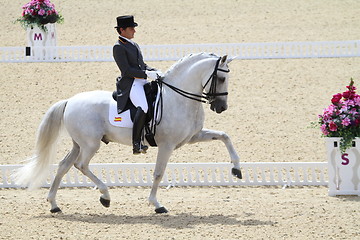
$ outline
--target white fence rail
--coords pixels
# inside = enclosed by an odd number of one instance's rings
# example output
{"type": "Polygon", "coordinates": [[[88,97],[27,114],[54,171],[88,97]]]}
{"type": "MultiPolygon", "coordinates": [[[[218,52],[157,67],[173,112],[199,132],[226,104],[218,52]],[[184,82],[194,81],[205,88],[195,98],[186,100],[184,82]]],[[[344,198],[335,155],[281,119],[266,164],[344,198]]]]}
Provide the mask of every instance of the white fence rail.
{"type": "MultiPolygon", "coordinates": [[[[360,40],[354,40],[352,41],[330,41],[308,42],[286,42],[264,43],[246,43],[212,44],[195,44],[173,45],[145,45],[141,46],[145,61],[175,61],[190,53],[205,52],[210,52],[221,55],[237,56],[237,59],[275,59],[298,58],[323,58],[346,57],[360,57],[360,40]]],[[[0,47],[0,62],[92,62],[113,61],[112,52],[112,46],[58,46],[54,47],[33,47],[31,49],[24,47],[0,47]]]]}
{"type": "MultiPolygon", "coordinates": [[[[241,167],[242,169],[243,179],[236,179],[231,173],[232,164],[228,163],[169,163],[161,184],[163,186],[225,186],[248,185],[273,185],[288,186],[295,185],[299,186],[312,185],[328,185],[327,163],[307,162],[299,162],[297,163],[242,163],[241,167]]],[[[153,179],[153,171],[155,164],[149,163],[145,164],[141,163],[135,164],[129,164],[121,163],[119,164],[91,164],[89,168],[108,186],[151,186],[153,179]]],[[[75,168],[71,168],[69,172],[65,175],[61,184],[62,187],[84,187],[95,186],[92,182],[75,168]]],[[[12,172],[22,165],[2,165],[0,168],[1,172],[0,179],[0,188],[18,188],[11,176],[12,172]]],[[[49,187],[55,176],[56,172],[56,164],[53,168],[42,187],[49,187]]]]}

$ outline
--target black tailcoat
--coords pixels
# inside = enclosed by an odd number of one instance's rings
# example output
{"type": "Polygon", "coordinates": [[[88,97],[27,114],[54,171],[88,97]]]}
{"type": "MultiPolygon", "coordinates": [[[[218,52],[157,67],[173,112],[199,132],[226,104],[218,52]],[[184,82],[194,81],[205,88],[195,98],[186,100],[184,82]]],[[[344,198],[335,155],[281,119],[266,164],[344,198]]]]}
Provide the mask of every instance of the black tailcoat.
{"type": "Polygon", "coordinates": [[[121,112],[125,106],[130,93],[131,87],[135,78],[141,78],[146,79],[147,77],[145,70],[155,70],[155,69],[148,67],[144,62],[142,54],[138,44],[135,43],[133,44],[120,36],[113,48],[113,56],[115,61],[121,72],[120,82],[118,77],[117,87],[118,91],[120,88],[121,93],[118,92],[118,111],[121,112]]]}

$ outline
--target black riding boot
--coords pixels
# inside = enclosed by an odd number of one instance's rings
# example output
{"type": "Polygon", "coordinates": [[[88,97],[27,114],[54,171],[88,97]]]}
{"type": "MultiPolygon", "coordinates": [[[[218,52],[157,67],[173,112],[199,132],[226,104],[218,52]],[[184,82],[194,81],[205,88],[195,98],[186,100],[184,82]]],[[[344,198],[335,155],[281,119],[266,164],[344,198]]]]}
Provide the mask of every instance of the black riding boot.
{"type": "Polygon", "coordinates": [[[133,154],[147,153],[146,152],[149,146],[143,145],[141,143],[141,137],[143,128],[145,123],[146,115],[144,111],[143,111],[141,107],[138,107],[134,118],[133,134],[132,138],[133,142],[133,154]]]}

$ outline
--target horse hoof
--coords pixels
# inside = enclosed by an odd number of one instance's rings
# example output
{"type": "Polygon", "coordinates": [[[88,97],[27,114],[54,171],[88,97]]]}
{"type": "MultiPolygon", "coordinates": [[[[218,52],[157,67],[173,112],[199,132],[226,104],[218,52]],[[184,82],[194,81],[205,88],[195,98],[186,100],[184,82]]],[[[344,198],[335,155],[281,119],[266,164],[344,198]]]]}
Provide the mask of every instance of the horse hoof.
{"type": "Polygon", "coordinates": [[[168,211],[165,207],[162,207],[155,209],[155,212],[159,214],[163,213],[167,213],[168,211]]]}
{"type": "Polygon", "coordinates": [[[103,206],[107,208],[110,207],[110,200],[105,199],[101,197],[100,196],[100,201],[103,206]]]}
{"type": "Polygon", "coordinates": [[[61,212],[61,209],[58,207],[55,208],[50,210],[51,213],[57,213],[61,212]]]}
{"type": "Polygon", "coordinates": [[[242,174],[240,169],[232,168],[232,174],[237,177],[237,178],[242,179],[242,174]]]}

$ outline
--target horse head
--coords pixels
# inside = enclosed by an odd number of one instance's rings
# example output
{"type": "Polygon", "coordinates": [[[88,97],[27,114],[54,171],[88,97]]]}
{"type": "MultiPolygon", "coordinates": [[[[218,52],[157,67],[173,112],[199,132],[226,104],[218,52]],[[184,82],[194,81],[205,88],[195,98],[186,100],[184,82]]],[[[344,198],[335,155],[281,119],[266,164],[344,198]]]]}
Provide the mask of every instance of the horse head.
{"type": "Polygon", "coordinates": [[[228,67],[228,63],[229,63],[236,57],[232,58],[228,58],[227,55],[225,55],[219,59],[217,65],[214,70],[213,77],[210,89],[208,94],[210,99],[209,98],[210,108],[211,110],[219,114],[224,111],[228,108],[227,104],[228,82],[229,74],[228,74],[230,71],[228,67]]]}
{"type": "Polygon", "coordinates": [[[191,54],[181,59],[169,69],[165,75],[164,82],[163,79],[158,80],[173,90],[177,93],[187,98],[204,103],[207,102],[210,104],[210,110],[220,113],[227,110],[227,102],[228,76],[230,71],[227,65],[236,57],[230,58],[226,55],[219,57],[216,54],[202,53],[191,54]],[[189,91],[184,89],[194,85],[189,83],[201,78],[201,84],[198,90],[194,89],[189,91]],[[166,81],[176,82],[176,78],[178,83],[174,84],[166,81]],[[178,87],[173,85],[178,85],[178,87]]]}

